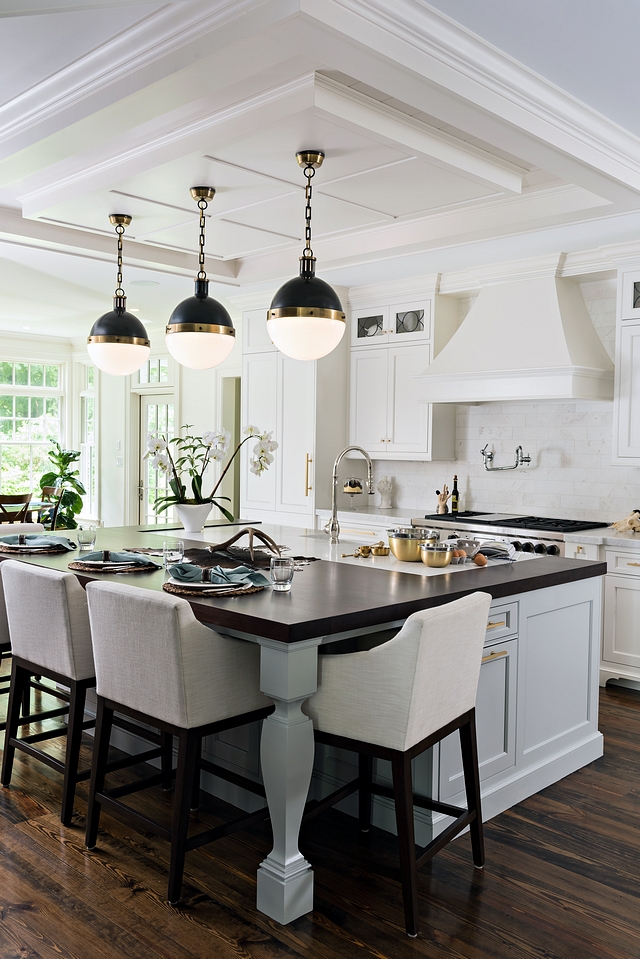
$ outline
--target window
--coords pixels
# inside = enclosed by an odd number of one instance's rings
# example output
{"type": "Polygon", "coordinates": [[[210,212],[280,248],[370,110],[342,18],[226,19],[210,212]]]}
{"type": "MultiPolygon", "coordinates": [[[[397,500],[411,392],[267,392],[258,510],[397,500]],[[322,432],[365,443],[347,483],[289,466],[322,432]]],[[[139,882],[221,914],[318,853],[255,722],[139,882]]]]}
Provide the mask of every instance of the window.
{"type": "Polygon", "coordinates": [[[169,362],[167,357],[148,360],[139,371],[139,384],[169,383],[169,362]]]}
{"type": "Polygon", "coordinates": [[[96,449],[95,382],[95,370],[93,366],[86,366],[84,370],[85,384],[80,396],[80,442],[81,457],[80,464],[81,480],[86,490],[83,506],[83,515],[92,517],[97,516],[97,474],[96,449]]]}
{"type": "Polygon", "coordinates": [[[52,440],[60,440],[63,396],[61,367],[57,365],[2,361],[0,365],[0,491],[6,494],[28,492],[39,488],[39,477],[50,467],[47,455],[52,440]]]}

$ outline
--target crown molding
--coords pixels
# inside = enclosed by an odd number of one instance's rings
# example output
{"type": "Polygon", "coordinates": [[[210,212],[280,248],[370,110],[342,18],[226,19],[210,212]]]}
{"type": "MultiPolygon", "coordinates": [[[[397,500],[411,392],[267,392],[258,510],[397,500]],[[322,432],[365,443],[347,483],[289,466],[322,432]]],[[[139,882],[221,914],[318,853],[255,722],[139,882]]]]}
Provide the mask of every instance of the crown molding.
{"type": "Polygon", "coordinates": [[[562,277],[565,258],[565,254],[557,253],[541,256],[493,264],[471,270],[451,272],[442,276],[440,286],[440,292],[445,295],[477,291],[487,286],[513,281],[551,276],[562,277]]]}
{"type": "Polygon", "coordinates": [[[418,73],[450,91],[640,192],[640,139],[480,38],[422,0],[366,0],[301,0],[301,6],[309,16],[339,23],[341,29],[370,47],[375,46],[381,56],[404,65],[405,69],[418,73]]]}
{"type": "Polygon", "coordinates": [[[257,4],[254,0],[191,0],[187,2],[167,4],[80,58],[0,107],[0,141],[5,143],[112,86],[136,72],[178,51],[207,34],[246,14],[257,4]]]}
{"type": "Polygon", "coordinates": [[[407,279],[350,287],[348,293],[349,306],[360,308],[375,304],[380,304],[392,300],[399,301],[408,296],[430,296],[440,292],[440,274],[428,274],[407,279]]]}

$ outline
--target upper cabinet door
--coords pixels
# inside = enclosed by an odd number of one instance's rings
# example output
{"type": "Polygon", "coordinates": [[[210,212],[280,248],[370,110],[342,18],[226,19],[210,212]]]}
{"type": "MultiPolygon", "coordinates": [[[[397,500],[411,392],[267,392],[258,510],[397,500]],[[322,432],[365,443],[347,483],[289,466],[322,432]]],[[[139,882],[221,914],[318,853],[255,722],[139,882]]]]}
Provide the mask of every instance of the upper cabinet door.
{"type": "Polygon", "coordinates": [[[389,342],[399,346],[410,341],[428,341],[431,337],[431,302],[427,299],[417,301],[405,301],[390,307],[388,325],[390,331],[389,342]]]}
{"type": "Polygon", "coordinates": [[[389,446],[390,438],[387,432],[388,360],[388,351],[376,349],[364,350],[352,350],[351,357],[350,396],[350,422],[349,441],[351,445],[359,445],[370,453],[385,452],[389,446]]]}
{"type": "Polygon", "coordinates": [[[276,509],[291,512],[308,512],[311,517],[314,509],[315,429],[316,363],[296,360],[279,354],[278,409],[278,429],[277,436],[280,446],[276,452],[278,484],[276,509]]]}
{"type": "Polygon", "coordinates": [[[621,304],[621,320],[640,319],[640,272],[636,271],[622,273],[621,304]]]}
{"type": "Polygon", "coordinates": [[[276,352],[277,350],[268,333],[266,320],[267,318],[267,309],[245,311],[243,314],[242,344],[243,354],[272,351],[276,352]]]}
{"type": "MultiPolygon", "coordinates": [[[[274,439],[277,439],[277,396],[278,352],[248,355],[243,358],[242,385],[242,424],[244,428],[251,425],[262,431],[274,432],[274,439]]],[[[276,499],[276,470],[273,466],[258,476],[250,471],[254,443],[250,441],[243,446],[241,460],[241,501],[243,509],[275,509],[276,499]]]]}
{"type": "Polygon", "coordinates": [[[391,331],[388,306],[351,311],[351,347],[365,347],[380,346],[388,344],[391,331]]]}
{"type": "Polygon", "coordinates": [[[398,346],[389,349],[387,433],[387,451],[399,453],[418,453],[431,454],[430,418],[430,408],[428,404],[418,403],[415,377],[423,373],[431,362],[431,349],[428,345],[408,347],[398,346]]]}
{"type": "Polygon", "coordinates": [[[630,324],[619,329],[619,340],[617,354],[617,386],[618,394],[614,401],[614,459],[618,464],[640,465],[640,324],[630,324]]]}

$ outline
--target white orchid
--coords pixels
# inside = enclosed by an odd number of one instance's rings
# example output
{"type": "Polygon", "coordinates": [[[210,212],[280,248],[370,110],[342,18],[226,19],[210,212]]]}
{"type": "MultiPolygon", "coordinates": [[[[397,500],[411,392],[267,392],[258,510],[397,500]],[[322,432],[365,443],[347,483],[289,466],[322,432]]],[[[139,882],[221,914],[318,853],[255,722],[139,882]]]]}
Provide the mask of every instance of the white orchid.
{"type": "Polygon", "coordinates": [[[165,472],[169,471],[170,463],[167,452],[161,451],[152,456],[151,464],[154,469],[159,469],[165,472]]]}
{"type": "Polygon", "coordinates": [[[256,427],[252,425],[248,425],[244,430],[244,435],[248,437],[260,435],[260,430],[256,427]]]}
{"type": "Polygon", "coordinates": [[[144,457],[166,451],[167,447],[167,442],[161,436],[157,436],[150,432],[146,436],[147,453],[144,457]]]}

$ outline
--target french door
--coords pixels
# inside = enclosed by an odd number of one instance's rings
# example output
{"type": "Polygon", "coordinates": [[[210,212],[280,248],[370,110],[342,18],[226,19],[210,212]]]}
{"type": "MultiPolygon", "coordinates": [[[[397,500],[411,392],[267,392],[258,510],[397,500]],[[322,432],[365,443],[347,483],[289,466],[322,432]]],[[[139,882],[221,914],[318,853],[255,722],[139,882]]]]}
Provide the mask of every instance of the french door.
{"type": "Polygon", "coordinates": [[[156,515],[154,505],[158,497],[170,492],[167,473],[153,467],[152,457],[144,458],[147,451],[146,434],[162,435],[166,440],[174,436],[174,395],[166,393],[146,393],[140,396],[140,446],[139,461],[140,467],[139,478],[139,524],[144,525],[153,525],[173,520],[173,510],[171,509],[156,515]]]}

